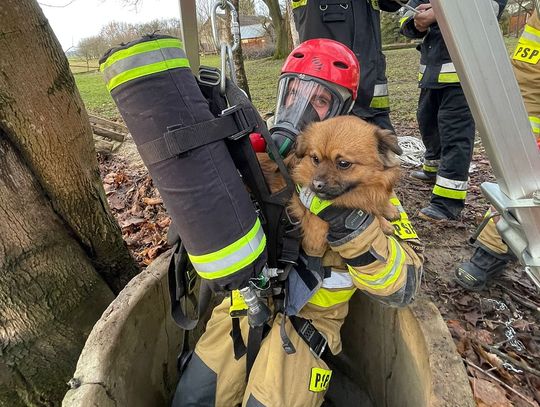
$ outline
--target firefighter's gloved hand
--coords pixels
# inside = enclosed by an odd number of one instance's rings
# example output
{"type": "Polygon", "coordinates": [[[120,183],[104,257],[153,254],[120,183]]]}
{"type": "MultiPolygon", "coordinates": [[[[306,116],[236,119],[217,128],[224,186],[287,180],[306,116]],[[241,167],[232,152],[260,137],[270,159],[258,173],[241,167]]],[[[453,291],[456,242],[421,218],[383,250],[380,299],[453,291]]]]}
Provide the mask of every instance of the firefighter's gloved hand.
{"type": "Polygon", "coordinates": [[[364,231],[373,221],[373,215],[364,212],[358,209],[352,209],[334,206],[332,201],[320,199],[309,188],[303,187],[297,187],[299,195],[301,201],[308,210],[329,224],[328,242],[332,245],[340,245],[349,241],[364,231]]]}
{"type": "Polygon", "coordinates": [[[330,205],[316,215],[329,224],[329,231],[327,239],[330,245],[334,246],[343,244],[351,240],[363,232],[373,221],[373,215],[369,214],[358,209],[349,209],[330,205]]]}

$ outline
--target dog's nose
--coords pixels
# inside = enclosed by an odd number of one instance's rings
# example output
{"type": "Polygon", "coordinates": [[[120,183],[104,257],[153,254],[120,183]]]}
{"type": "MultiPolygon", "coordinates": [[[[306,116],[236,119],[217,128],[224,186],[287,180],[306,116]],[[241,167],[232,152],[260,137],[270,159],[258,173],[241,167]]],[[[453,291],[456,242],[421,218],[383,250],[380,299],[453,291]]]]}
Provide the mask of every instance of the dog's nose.
{"type": "Polygon", "coordinates": [[[326,185],[324,181],[318,180],[313,180],[312,182],[314,190],[317,191],[321,191],[325,186],[326,185]]]}

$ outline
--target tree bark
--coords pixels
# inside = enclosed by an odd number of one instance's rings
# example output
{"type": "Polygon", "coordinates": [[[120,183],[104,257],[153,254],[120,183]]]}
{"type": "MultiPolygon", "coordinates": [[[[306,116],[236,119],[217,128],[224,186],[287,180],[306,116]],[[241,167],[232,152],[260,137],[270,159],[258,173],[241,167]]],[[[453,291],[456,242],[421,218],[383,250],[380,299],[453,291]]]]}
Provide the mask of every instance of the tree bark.
{"type": "MultiPolygon", "coordinates": [[[[245,68],[241,41],[240,37],[240,43],[237,49],[233,53],[233,60],[237,82],[238,86],[246,93],[249,99],[251,99],[251,97],[245,68]]],[[[231,2],[237,11],[240,13],[240,9],[239,0],[231,0],[231,2]]],[[[233,41],[232,33],[230,29],[227,30],[228,43],[232,45],[233,41]]],[[[232,19],[231,13],[227,10],[227,19],[230,25],[231,17],[232,19]]]]}
{"type": "Polygon", "coordinates": [[[96,272],[86,254],[65,226],[65,222],[58,216],[28,167],[23,163],[19,154],[0,130],[0,233],[0,406],[57,406],[67,390],[66,384],[74,370],[78,356],[93,325],[115,296],[96,272]]]}
{"type": "Polygon", "coordinates": [[[279,3],[279,0],[263,0],[269,10],[270,17],[272,20],[274,26],[276,37],[276,48],[274,54],[274,59],[282,59],[286,57],[291,50],[287,30],[287,26],[284,20],[279,3]]]}
{"type": "Polygon", "coordinates": [[[98,170],[97,161],[92,140],[92,133],[86,111],[77,89],[66,58],[46,19],[36,1],[28,0],[4,0],[0,12],[0,123],[7,137],[35,176],[56,212],[87,254],[98,272],[116,293],[136,274],[137,269],[121,237],[120,229],[109,210],[98,170]]]}
{"type": "Polygon", "coordinates": [[[85,340],[95,322],[115,295],[138,270],[123,241],[119,228],[109,210],[99,174],[88,117],[59,44],[35,0],[4,0],[0,9],[0,149],[0,406],[54,406],[59,405],[85,340]]]}

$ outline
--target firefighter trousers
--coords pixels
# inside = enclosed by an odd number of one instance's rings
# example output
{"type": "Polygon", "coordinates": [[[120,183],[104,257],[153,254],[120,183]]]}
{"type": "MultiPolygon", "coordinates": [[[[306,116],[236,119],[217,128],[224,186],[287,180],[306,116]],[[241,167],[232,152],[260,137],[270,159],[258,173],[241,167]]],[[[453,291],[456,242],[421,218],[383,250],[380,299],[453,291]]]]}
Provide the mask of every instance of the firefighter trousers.
{"type": "MultiPolygon", "coordinates": [[[[325,362],[313,354],[308,346],[296,332],[288,318],[285,325],[286,332],[297,352],[289,355],[284,351],[280,334],[281,314],[277,315],[268,334],[263,341],[247,382],[246,381],[246,355],[237,360],[234,356],[231,328],[231,318],[229,314],[230,301],[228,298],[215,308],[207,325],[207,329],[198,342],[191,360],[182,375],[173,400],[172,407],[232,407],[236,406],[259,407],[301,407],[320,406],[324,400],[324,395],[331,378],[331,372],[325,362]]],[[[339,331],[349,307],[340,310],[339,318],[326,320],[319,324],[315,320],[311,321],[326,338],[339,338],[339,331]]],[[[247,343],[249,326],[246,317],[241,317],[239,322],[244,343],[247,343]]]]}
{"type": "MultiPolygon", "coordinates": [[[[509,253],[508,246],[504,242],[501,237],[496,228],[496,222],[497,217],[489,219],[489,221],[482,230],[477,239],[477,243],[482,247],[488,251],[496,255],[505,255],[509,253]]],[[[490,216],[493,209],[490,209],[485,216],[490,216]]]]}
{"type": "Polygon", "coordinates": [[[418,123],[423,142],[426,147],[425,160],[431,164],[438,163],[436,184],[432,194],[431,203],[452,219],[457,217],[464,207],[467,187],[469,167],[472,157],[475,133],[475,124],[461,86],[447,86],[439,89],[421,89],[417,114],[418,123]]]}

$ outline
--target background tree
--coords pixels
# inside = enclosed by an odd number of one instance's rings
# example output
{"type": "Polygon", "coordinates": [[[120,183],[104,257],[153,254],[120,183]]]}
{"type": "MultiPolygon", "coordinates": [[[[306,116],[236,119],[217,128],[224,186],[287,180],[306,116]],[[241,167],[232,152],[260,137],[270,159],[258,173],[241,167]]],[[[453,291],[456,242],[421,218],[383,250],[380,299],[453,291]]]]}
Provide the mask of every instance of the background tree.
{"type": "Polygon", "coordinates": [[[407,38],[399,33],[400,27],[399,23],[400,17],[400,13],[395,13],[381,12],[381,35],[383,44],[391,44],[403,42],[407,42],[407,38]]]}
{"type": "Polygon", "coordinates": [[[250,16],[254,16],[258,13],[256,13],[255,2],[254,0],[238,0],[237,3],[239,3],[237,7],[237,4],[233,3],[237,9],[239,14],[241,15],[250,16]]]}
{"type": "MultiPolygon", "coordinates": [[[[243,49],[242,51],[241,37],[240,39],[240,43],[237,49],[233,53],[233,59],[238,86],[246,92],[247,96],[251,99],[251,96],[247,77],[244,64],[243,49]]],[[[254,6],[253,1],[245,0],[230,0],[233,5],[240,15],[242,4],[247,4],[248,7],[252,7],[254,13],[254,6]]],[[[231,45],[233,42],[232,31],[229,29],[227,30],[228,36],[228,41],[231,45]]],[[[227,20],[230,22],[231,16],[231,12],[227,12],[227,20]]],[[[241,14],[244,15],[250,15],[248,14],[241,14]]],[[[231,27],[229,22],[228,26],[231,27]]]]}
{"type": "Polygon", "coordinates": [[[122,239],[120,230],[109,210],[99,174],[88,118],[61,47],[36,1],[32,0],[3,0],[0,15],[0,200],[0,339],[1,343],[0,370],[0,404],[11,407],[24,405],[45,406],[59,405],[87,335],[107,305],[131,277],[137,273],[137,268],[122,239]]]}
{"type": "Polygon", "coordinates": [[[291,50],[291,45],[289,42],[288,28],[287,27],[288,23],[285,18],[280,5],[279,0],[263,0],[268,9],[275,31],[276,40],[274,56],[275,59],[282,59],[286,57],[291,50]]]}

